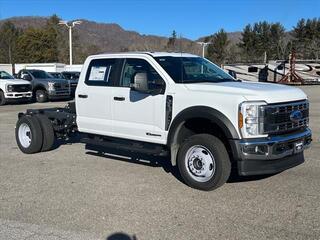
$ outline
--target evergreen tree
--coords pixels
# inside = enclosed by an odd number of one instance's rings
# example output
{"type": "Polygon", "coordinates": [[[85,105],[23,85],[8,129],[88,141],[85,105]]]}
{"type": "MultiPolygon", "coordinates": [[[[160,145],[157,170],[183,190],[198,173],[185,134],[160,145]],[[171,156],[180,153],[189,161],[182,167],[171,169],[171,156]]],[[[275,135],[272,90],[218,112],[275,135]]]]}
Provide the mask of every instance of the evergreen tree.
{"type": "Polygon", "coordinates": [[[315,18],[313,19],[300,19],[297,24],[292,33],[292,35],[294,38],[294,44],[298,57],[305,58],[312,58],[319,59],[320,55],[320,18],[315,18]]]}
{"type": "Polygon", "coordinates": [[[175,46],[177,35],[176,36],[176,32],[177,31],[173,30],[171,37],[169,37],[167,45],[167,48],[170,50],[175,50],[175,46]]]}
{"type": "Polygon", "coordinates": [[[228,47],[230,43],[227,34],[224,29],[222,29],[220,30],[212,36],[211,40],[211,44],[209,46],[208,44],[207,53],[208,58],[218,64],[224,64],[226,61],[228,54],[228,47]]]}
{"type": "Polygon", "coordinates": [[[276,24],[271,24],[270,29],[270,39],[269,44],[270,46],[269,51],[266,52],[269,54],[269,59],[285,59],[287,56],[288,41],[285,40],[285,28],[279,23],[274,23],[276,24]]]}
{"type": "Polygon", "coordinates": [[[248,62],[253,61],[251,60],[255,59],[256,53],[256,47],[257,39],[252,27],[249,23],[248,25],[246,25],[244,29],[243,28],[241,43],[240,41],[239,46],[242,50],[246,60],[248,62]]]}
{"type": "Polygon", "coordinates": [[[268,59],[275,59],[282,58],[284,53],[287,48],[287,43],[284,39],[285,35],[285,30],[283,26],[279,23],[269,23],[265,21],[256,23],[252,27],[250,24],[245,27],[242,33],[242,37],[241,41],[238,46],[241,48],[247,62],[261,62],[265,53],[267,54],[268,59]]]}
{"type": "Polygon", "coordinates": [[[19,35],[20,32],[11,21],[7,21],[5,22],[4,22],[0,29],[0,61],[4,63],[11,63],[11,64],[15,63],[16,53],[16,47],[17,39],[19,35]]]}
{"type": "Polygon", "coordinates": [[[18,55],[19,61],[25,63],[36,62],[40,63],[47,62],[57,62],[57,49],[55,44],[55,35],[51,31],[47,31],[47,29],[42,29],[28,28],[18,39],[17,43],[18,51],[18,55]]]}

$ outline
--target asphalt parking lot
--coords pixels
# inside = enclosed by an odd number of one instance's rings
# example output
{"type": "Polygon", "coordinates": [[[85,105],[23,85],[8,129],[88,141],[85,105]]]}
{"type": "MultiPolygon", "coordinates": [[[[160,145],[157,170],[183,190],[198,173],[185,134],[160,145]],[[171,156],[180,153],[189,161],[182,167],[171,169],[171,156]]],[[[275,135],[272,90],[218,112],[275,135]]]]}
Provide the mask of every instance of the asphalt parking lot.
{"type": "Polygon", "coordinates": [[[204,192],[192,189],[181,183],[174,170],[164,163],[164,159],[147,158],[141,163],[126,156],[122,157],[108,155],[98,156],[85,149],[82,143],[61,144],[54,151],[32,155],[24,155],[18,149],[15,142],[14,129],[18,112],[31,108],[61,106],[66,103],[58,102],[44,104],[10,105],[0,107],[0,239],[106,239],[110,240],[123,239],[173,239],[320,239],[320,86],[306,86],[302,88],[309,96],[311,107],[311,120],[310,125],[313,132],[313,145],[305,154],[306,160],[304,164],[276,175],[264,178],[235,178],[217,190],[210,192],[204,192]]]}

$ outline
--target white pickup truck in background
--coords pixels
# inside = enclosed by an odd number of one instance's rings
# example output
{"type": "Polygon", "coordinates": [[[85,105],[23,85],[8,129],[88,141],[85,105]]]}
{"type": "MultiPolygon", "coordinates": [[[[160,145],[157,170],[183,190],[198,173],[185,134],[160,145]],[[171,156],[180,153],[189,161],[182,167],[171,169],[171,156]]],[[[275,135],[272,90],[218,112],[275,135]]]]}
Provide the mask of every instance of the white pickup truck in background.
{"type": "Polygon", "coordinates": [[[28,81],[16,79],[8,73],[4,71],[0,71],[0,105],[4,105],[9,102],[25,100],[26,101],[30,101],[32,97],[32,87],[30,83],[28,81]]]}
{"type": "Polygon", "coordinates": [[[189,186],[203,190],[212,190],[224,184],[229,177],[232,168],[236,168],[240,175],[274,174],[305,162],[303,152],[311,143],[311,132],[308,127],[309,119],[309,104],[306,95],[300,89],[283,85],[242,81],[237,80],[206,59],[191,54],[151,52],[121,53],[96,55],[88,57],[83,67],[76,92],[76,100],[65,108],[33,109],[20,113],[16,128],[16,138],[19,148],[25,153],[33,153],[50,150],[56,138],[68,138],[72,133],[80,134],[88,149],[99,151],[105,148],[115,148],[125,151],[131,151],[157,155],[167,155],[173,166],[177,166],[183,179],[189,186]]]}

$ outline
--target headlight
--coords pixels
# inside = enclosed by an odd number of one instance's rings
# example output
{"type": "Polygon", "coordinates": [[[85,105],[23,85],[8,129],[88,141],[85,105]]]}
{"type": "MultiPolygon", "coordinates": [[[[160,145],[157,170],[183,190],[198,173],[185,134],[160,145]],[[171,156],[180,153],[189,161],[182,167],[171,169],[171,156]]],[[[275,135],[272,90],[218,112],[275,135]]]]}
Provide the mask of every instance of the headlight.
{"type": "Polygon", "coordinates": [[[48,82],[48,86],[50,91],[51,91],[55,90],[54,83],[55,82],[48,82]]]}
{"type": "Polygon", "coordinates": [[[262,116],[263,110],[263,106],[265,106],[267,102],[260,101],[258,102],[243,102],[239,107],[238,121],[239,129],[241,133],[243,138],[250,138],[265,137],[268,135],[262,134],[261,135],[263,120],[262,116]]]}
{"type": "Polygon", "coordinates": [[[7,85],[7,92],[13,92],[13,85],[7,85]]]}

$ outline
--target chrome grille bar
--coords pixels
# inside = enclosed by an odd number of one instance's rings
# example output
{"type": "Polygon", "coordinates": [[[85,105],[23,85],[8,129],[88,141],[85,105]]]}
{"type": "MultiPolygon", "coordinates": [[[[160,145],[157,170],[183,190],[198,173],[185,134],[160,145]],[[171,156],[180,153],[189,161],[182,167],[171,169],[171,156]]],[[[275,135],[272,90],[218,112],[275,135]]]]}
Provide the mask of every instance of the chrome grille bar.
{"type": "Polygon", "coordinates": [[[302,101],[293,102],[282,104],[273,104],[265,106],[262,112],[263,114],[263,123],[260,129],[263,134],[282,134],[293,131],[303,128],[307,127],[309,123],[309,104],[307,100],[302,101]],[[295,111],[301,111],[301,118],[296,121],[291,120],[290,115],[295,111]]]}

